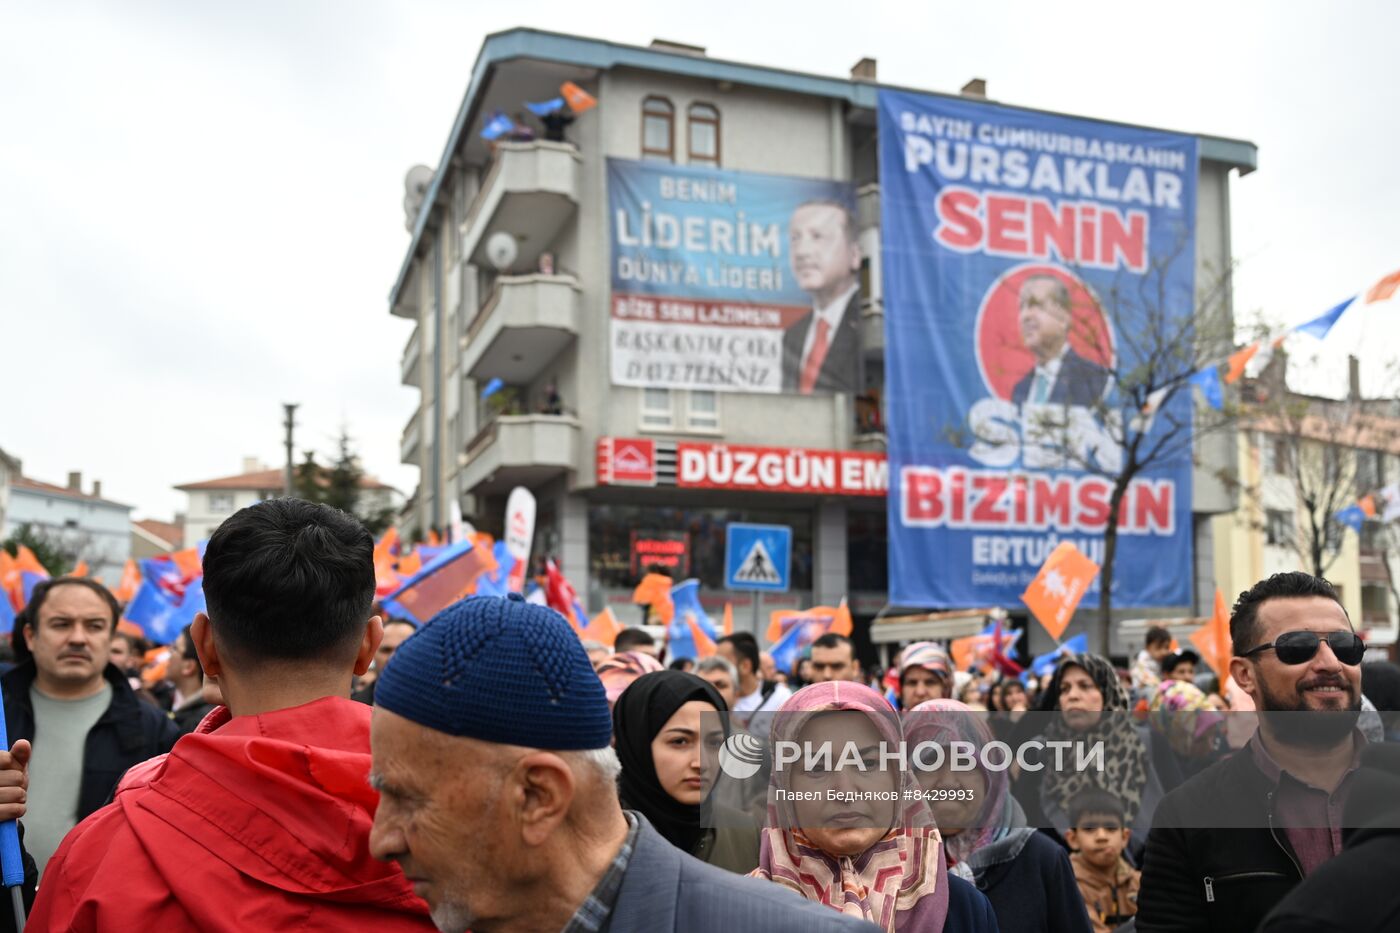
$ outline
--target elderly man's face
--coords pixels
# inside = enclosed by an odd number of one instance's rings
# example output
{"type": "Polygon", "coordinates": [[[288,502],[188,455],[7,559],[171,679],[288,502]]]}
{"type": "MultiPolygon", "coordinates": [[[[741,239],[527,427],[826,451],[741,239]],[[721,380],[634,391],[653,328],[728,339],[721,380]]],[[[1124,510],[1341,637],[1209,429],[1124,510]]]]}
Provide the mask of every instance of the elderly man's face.
{"type": "Polygon", "coordinates": [[[1019,321],[1022,339],[1026,347],[1041,361],[1055,358],[1067,340],[1072,313],[1055,296],[1055,284],[1047,279],[1030,281],[1021,291],[1019,321]]]}
{"type": "Polygon", "coordinates": [[[512,870],[521,855],[518,834],[511,834],[502,800],[503,778],[491,746],[446,736],[377,707],[372,718],[373,783],[381,794],[370,839],[370,853],[378,859],[397,861],[417,894],[428,902],[434,923],[443,931],[462,931],[497,912],[501,894],[509,892],[512,870]],[[481,746],[481,756],[466,754],[467,746],[481,746]]]}
{"type": "Polygon", "coordinates": [[[810,204],[798,208],[792,216],[789,226],[790,258],[794,274],[800,287],[823,301],[830,301],[853,284],[860,265],[860,249],[848,236],[844,211],[832,205],[810,204]]]}

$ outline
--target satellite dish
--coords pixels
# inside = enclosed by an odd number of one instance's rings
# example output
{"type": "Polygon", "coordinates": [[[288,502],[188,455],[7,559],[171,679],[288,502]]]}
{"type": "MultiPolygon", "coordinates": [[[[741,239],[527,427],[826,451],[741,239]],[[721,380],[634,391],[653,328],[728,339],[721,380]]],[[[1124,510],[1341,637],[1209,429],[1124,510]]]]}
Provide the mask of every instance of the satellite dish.
{"type": "Polygon", "coordinates": [[[411,167],[405,177],[405,191],[403,204],[405,212],[405,226],[410,232],[413,230],[435,173],[432,168],[421,164],[411,167]]]}
{"type": "Polygon", "coordinates": [[[514,262],[518,254],[518,246],[516,238],[508,232],[501,231],[493,234],[488,238],[486,245],[486,255],[493,267],[498,271],[506,271],[514,262]]]}

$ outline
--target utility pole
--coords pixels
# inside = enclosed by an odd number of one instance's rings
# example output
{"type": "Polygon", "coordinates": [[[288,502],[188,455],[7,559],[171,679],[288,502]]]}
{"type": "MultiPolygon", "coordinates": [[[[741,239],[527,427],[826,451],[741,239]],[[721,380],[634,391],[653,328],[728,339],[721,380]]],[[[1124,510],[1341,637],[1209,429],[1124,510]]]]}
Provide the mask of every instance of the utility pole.
{"type": "Polygon", "coordinates": [[[286,418],[284,424],[285,432],[285,447],[286,455],[284,471],[284,495],[290,498],[293,494],[293,477],[294,455],[293,432],[295,424],[294,419],[294,413],[299,404],[293,403],[284,403],[286,418]]]}

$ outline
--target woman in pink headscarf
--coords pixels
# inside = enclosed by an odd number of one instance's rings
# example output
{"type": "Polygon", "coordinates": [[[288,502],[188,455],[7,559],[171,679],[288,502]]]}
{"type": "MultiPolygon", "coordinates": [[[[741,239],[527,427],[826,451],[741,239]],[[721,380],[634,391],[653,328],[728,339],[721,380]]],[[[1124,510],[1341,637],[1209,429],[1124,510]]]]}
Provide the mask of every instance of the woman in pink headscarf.
{"type": "Polygon", "coordinates": [[[645,674],[663,670],[661,663],[654,657],[644,652],[636,651],[627,651],[611,655],[597,667],[597,673],[604,686],[607,699],[611,708],[618,698],[632,683],[645,674]]]}
{"type": "Polygon", "coordinates": [[[861,684],[837,681],[810,685],[787,699],[774,718],[772,736],[775,753],[785,752],[778,743],[795,743],[803,757],[781,767],[775,762],[769,793],[768,817],[760,849],[760,864],[754,875],[780,883],[806,898],[872,922],[890,933],[939,933],[944,929],[985,933],[996,930],[995,918],[985,897],[964,880],[949,877],[942,853],[942,839],[910,769],[901,769],[894,759],[881,759],[881,745],[894,753],[902,744],[901,726],[892,708],[877,692],[861,684]],[[827,763],[808,762],[806,753],[830,744],[831,756],[827,763]],[[827,790],[843,790],[845,799],[828,800],[827,790]]]}
{"type": "Polygon", "coordinates": [[[1001,930],[1029,933],[1091,933],[1091,925],[1067,852],[1047,835],[1027,826],[1026,816],[1010,792],[1008,771],[981,767],[964,771],[949,766],[955,742],[968,743],[978,756],[993,739],[986,716],[957,701],[937,699],[920,704],[904,717],[905,740],[913,761],[939,761],[932,752],[913,752],[927,742],[943,748],[942,768],[915,772],[930,800],[930,806],[939,825],[950,870],[973,881],[989,899],[1001,930]]]}

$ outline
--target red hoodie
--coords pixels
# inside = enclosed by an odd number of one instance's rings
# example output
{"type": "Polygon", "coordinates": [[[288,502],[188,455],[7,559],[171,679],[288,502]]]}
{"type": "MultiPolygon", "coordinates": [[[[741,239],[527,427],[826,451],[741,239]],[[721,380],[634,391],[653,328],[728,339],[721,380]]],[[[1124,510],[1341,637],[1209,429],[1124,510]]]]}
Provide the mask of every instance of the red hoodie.
{"type": "Polygon", "coordinates": [[[261,715],[230,718],[222,706],[205,719],[196,733],[181,738],[169,755],[133,769],[119,787],[114,802],[91,815],[69,833],[45,869],[27,930],[196,930],[205,931],[374,929],[384,931],[433,930],[425,903],[414,894],[397,865],[378,862],[368,853],[368,838],[379,796],[366,783],[370,765],[370,706],[334,697],[261,715]]]}

